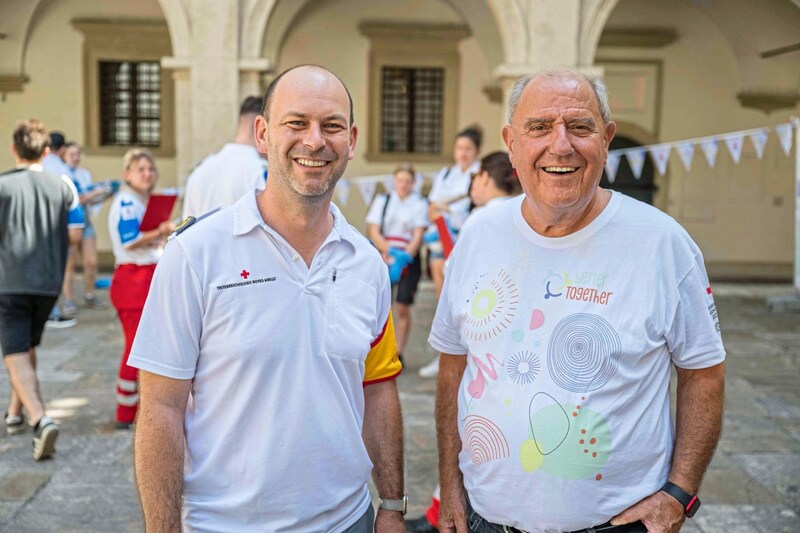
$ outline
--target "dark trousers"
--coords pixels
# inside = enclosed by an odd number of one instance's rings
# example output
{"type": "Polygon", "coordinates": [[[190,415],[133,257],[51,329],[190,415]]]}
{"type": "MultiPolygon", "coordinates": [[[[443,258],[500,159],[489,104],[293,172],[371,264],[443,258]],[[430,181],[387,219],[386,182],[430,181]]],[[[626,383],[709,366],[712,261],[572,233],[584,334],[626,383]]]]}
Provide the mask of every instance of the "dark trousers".
{"type": "MultiPolygon", "coordinates": [[[[506,528],[502,525],[492,523],[486,520],[480,515],[468,504],[468,510],[467,514],[469,531],[472,533],[518,533],[522,530],[510,527],[506,528]]],[[[639,521],[623,526],[611,526],[608,524],[599,525],[592,528],[585,529],[569,533],[647,533],[647,528],[639,521]]]]}

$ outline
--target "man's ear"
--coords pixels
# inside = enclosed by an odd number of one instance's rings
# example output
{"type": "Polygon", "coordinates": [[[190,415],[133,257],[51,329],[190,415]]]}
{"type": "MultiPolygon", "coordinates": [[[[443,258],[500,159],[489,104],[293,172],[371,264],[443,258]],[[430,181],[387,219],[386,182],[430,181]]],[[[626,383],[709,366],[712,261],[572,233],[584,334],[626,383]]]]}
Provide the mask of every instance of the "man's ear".
{"type": "Polygon", "coordinates": [[[256,143],[256,148],[259,153],[266,155],[268,154],[268,123],[264,116],[259,114],[257,115],[253,124],[255,141],[256,143]]]}
{"type": "Polygon", "coordinates": [[[502,137],[505,144],[509,153],[509,157],[511,161],[514,168],[517,166],[514,163],[514,146],[513,131],[511,125],[506,124],[502,129],[502,137]]]}
{"type": "Polygon", "coordinates": [[[353,124],[350,130],[350,140],[349,147],[348,160],[352,160],[355,154],[355,150],[358,134],[358,130],[357,125],[353,124]]]}

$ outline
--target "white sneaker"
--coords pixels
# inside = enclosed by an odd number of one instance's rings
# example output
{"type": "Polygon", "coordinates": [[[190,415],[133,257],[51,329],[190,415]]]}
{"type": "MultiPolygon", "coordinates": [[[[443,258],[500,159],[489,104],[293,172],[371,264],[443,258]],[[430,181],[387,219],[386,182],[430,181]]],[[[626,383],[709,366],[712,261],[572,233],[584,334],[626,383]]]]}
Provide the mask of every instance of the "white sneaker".
{"type": "Polygon", "coordinates": [[[421,377],[426,378],[434,378],[438,376],[439,368],[439,357],[435,357],[431,362],[420,368],[418,372],[421,377]]]}
{"type": "Polygon", "coordinates": [[[33,449],[33,458],[37,461],[51,457],[55,452],[55,443],[59,434],[59,429],[53,420],[46,416],[43,416],[34,428],[33,449]]]}

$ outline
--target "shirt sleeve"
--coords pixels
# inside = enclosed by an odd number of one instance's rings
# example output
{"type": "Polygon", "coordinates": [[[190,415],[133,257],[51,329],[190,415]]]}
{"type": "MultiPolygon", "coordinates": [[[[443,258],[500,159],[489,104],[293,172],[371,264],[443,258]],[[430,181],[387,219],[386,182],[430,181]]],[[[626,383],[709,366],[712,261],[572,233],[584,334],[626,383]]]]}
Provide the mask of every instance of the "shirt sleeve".
{"type": "Polygon", "coordinates": [[[457,277],[454,272],[457,268],[455,262],[457,258],[455,252],[449,259],[449,263],[446,273],[443,288],[441,293],[428,340],[429,344],[436,350],[442,353],[453,354],[465,354],[469,351],[462,338],[460,331],[460,320],[456,313],[457,309],[452,303],[455,296],[458,284],[452,280],[457,277]]]}
{"type": "Polygon", "coordinates": [[[388,195],[380,195],[374,199],[371,205],[365,220],[367,224],[375,224],[379,225],[381,222],[381,217],[383,209],[385,204],[388,199],[388,195]]]}
{"type": "Polygon", "coordinates": [[[190,379],[194,376],[200,351],[199,346],[203,317],[203,296],[200,282],[179,243],[175,239],[167,245],[155,272],[128,362],[130,366],[175,379],[190,379]]]}
{"type": "Polygon", "coordinates": [[[382,326],[381,330],[372,342],[365,364],[364,386],[396,378],[402,370],[402,365],[399,359],[391,310],[391,291],[387,272],[379,309],[379,317],[387,317],[379,322],[382,326]]]}
{"type": "Polygon", "coordinates": [[[121,197],[116,200],[119,202],[118,211],[118,219],[116,224],[116,228],[123,246],[131,244],[139,240],[141,236],[140,227],[140,221],[135,204],[132,200],[121,197]]]}
{"type": "Polygon", "coordinates": [[[68,228],[83,228],[85,225],[85,221],[83,211],[80,204],[78,191],[70,178],[63,174],[60,179],[66,184],[69,189],[71,198],[69,201],[67,216],[67,224],[68,228]]]}
{"type": "Polygon", "coordinates": [[[667,343],[673,363],[680,368],[693,369],[707,368],[723,362],[725,358],[725,351],[721,339],[719,321],[711,287],[703,263],[702,255],[698,252],[695,256],[695,263],[689,272],[678,285],[678,299],[671,326],[667,335],[667,343]]]}

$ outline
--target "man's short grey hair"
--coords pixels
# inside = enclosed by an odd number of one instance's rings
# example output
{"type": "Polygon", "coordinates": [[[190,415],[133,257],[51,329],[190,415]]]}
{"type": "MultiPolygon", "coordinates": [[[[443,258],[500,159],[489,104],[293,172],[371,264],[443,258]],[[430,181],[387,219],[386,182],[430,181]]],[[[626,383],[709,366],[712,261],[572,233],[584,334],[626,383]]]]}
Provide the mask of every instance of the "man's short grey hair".
{"type": "Polygon", "coordinates": [[[507,117],[508,123],[511,124],[517,107],[519,103],[524,90],[531,81],[538,79],[566,79],[581,80],[587,82],[591,87],[598,102],[600,113],[605,123],[611,120],[608,92],[606,85],[600,77],[588,75],[571,69],[560,68],[540,71],[535,73],[523,76],[516,81],[509,94],[507,117]]]}

